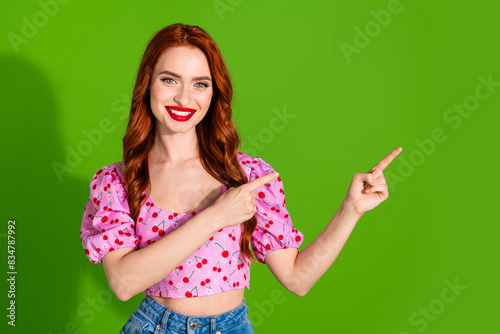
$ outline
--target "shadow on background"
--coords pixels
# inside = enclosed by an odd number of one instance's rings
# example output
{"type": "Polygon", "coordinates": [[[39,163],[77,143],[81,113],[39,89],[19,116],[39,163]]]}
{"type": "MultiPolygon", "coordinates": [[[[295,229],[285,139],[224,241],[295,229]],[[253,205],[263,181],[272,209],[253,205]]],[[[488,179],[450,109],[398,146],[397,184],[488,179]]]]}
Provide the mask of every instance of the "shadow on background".
{"type": "MultiPolygon", "coordinates": [[[[53,161],[64,162],[66,153],[57,128],[57,99],[46,77],[38,68],[22,59],[0,54],[0,71],[2,75],[1,100],[2,112],[1,133],[3,153],[2,170],[3,179],[2,204],[3,227],[0,233],[0,244],[3,250],[7,250],[7,220],[15,220],[16,289],[15,293],[16,309],[16,328],[9,326],[6,321],[2,321],[2,334],[7,328],[18,333],[77,333],[80,328],[84,334],[86,326],[92,327],[91,322],[96,318],[96,314],[104,309],[103,305],[108,304],[120,314],[127,314],[134,305],[118,301],[109,288],[101,264],[91,264],[86,257],[79,238],[79,234],[83,210],[89,195],[90,174],[88,180],[78,180],[65,173],[62,183],[58,180],[52,166],[53,161]],[[98,294],[79,297],[78,287],[82,272],[98,294]]],[[[1,288],[2,294],[9,290],[6,279],[2,279],[1,288]]],[[[8,307],[10,299],[5,298],[1,306],[4,310],[8,307]]]]}

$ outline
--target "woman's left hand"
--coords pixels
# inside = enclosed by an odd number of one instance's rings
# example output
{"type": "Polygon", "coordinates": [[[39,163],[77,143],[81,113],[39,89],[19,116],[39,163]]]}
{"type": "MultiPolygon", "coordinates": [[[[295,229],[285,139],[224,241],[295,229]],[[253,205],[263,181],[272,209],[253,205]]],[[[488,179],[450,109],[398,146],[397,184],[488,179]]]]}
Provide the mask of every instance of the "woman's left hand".
{"type": "Polygon", "coordinates": [[[382,202],[387,199],[389,195],[388,191],[388,187],[384,176],[383,171],[402,150],[399,146],[383,159],[374,167],[366,173],[357,173],[354,175],[344,200],[345,204],[349,205],[360,215],[378,206],[382,202]]]}

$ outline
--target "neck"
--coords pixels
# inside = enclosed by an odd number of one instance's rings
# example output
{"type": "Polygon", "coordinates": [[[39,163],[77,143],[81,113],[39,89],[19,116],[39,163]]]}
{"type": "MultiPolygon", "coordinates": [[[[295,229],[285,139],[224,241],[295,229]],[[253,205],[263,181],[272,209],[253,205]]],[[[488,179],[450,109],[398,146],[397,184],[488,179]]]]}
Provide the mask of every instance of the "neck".
{"type": "Polygon", "coordinates": [[[165,164],[170,165],[183,163],[195,159],[199,159],[198,148],[198,141],[195,129],[192,130],[185,133],[162,133],[161,129],[156,128],[155,139],[149,155],[149,160],[153,163],[165,164]]]}

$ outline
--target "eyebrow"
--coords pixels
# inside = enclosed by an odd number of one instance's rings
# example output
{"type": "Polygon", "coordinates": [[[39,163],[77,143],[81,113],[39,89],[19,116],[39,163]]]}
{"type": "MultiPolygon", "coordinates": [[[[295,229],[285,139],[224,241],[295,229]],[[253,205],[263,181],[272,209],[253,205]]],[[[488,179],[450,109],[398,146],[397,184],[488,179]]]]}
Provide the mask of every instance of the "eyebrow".
{"type": "MultiPolygon", "coordinates": [[[[158,76],[162,74],[165,74],[173,76],[177,78],[182,79],[182,76],[176,73],[169,71],[165,70],[158,73],[158,76]]],[[[197,77],[193,77],[193,80],[206,80],[211,81],[211,78],[207,76],[199,76],[197,77]]]]}

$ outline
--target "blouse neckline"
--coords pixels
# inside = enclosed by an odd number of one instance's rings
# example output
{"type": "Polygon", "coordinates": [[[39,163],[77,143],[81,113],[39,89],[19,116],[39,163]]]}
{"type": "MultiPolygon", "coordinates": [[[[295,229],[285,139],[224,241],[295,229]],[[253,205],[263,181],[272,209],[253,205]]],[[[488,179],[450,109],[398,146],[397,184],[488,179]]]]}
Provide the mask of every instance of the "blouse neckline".
{"type": "Polygon", "coordinates": [[[163,211],[174,214],[175,213],[179,215],[192,213],[195,212],[197,213],[207,208],[213,204],[224,192],[226,187],[227,186],[223,183],[220,190],[219,194],[215,200],[211,203],[201,208],[188,212],[181,213],[177,212],[174,212],[160,207],[156,205],[150,196],[150,195],[146,188],[144,191],[147,199],[146,202],[149,201],[151,204],[151,206],[163,211]]]}

